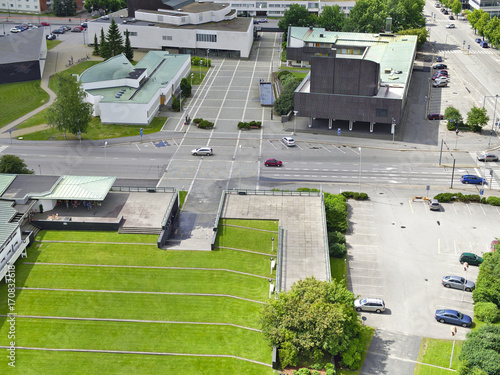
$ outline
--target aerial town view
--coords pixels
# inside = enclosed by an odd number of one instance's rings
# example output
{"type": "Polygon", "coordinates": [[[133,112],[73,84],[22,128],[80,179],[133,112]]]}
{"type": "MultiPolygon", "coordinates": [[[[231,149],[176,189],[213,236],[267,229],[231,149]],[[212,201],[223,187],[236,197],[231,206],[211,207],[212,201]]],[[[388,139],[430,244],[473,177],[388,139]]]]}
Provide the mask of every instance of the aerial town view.
{"type": "Polygon", "coordinates": [[[500,234],[493,228],[500,223],[500,51],[500,5],[492,0],[0,0],[0,322],[0,374],[68,375],[138,374],[429,375],[500,375],[500,234]]]}

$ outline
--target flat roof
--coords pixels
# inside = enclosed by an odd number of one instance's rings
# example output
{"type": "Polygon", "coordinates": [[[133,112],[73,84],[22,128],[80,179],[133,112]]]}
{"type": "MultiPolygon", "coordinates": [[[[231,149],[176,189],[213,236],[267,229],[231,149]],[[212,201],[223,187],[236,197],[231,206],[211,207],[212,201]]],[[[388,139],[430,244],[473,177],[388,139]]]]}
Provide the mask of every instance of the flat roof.
{"type": "Polygon", "coordinates": [[[0,174],[0,197],[16,177],[16,175],[10,174],[2,174],[4,173],[0,174]]]}
{"type": "Polygon", "coordinates": [[[20,174],[15,176],[15,178],[4,191],[1,197],[5,199],[20,199],[38,194],[45,194],[53,190],[60,178],[59,176],[36,175],[32,174],[20,174]]]}
{"type": "Polygon", "coordinates": [[[68,200],[84,200],[103,201],[110,190],[116,178],[117,177],[97,176],[62,176],[62,179],[52,192],[46,195],[34,196],[31,198],[35,199],[68,200]]]}
{"type": "Polygon", "coordinates": [[[10,220],[15,216],[17,212],[12,206],[15,203],[8,201],[0,201],[0,244],[4,244],[8,239],[17,227],[18,227],[19,223],[11,223],[10,220]]]}
{"type": "MultiPolygon", "coordinates": [[[[31,61],[37,61],[41,58],[40,54],[42,49],[42,43],[46,43],[44,28],[42,27],[35,29],[29,29],[19,33],[12,33],[0,38],[0,64],[31,61]]],[[[12,24],[5,27],[13,26],[12,27],[16,25],[12,24]]]]}

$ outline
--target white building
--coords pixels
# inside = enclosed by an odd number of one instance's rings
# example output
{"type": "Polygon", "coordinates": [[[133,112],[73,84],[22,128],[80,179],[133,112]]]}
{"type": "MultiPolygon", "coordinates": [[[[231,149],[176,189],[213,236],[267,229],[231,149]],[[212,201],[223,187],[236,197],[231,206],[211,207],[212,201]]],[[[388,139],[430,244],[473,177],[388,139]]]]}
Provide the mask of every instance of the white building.
{"type": "Polygon", "coordinates": [[[485,12],[489,13],[492,17],[495,16],[500,16],[500,2],[497,0],[469,0],[469,5],[472,11],[476,9],[485,11],[485,12]]]}
{"type": "Polygon", "coordinates": [[[87,95],[87,101],[93,104],[93,116],[100,116],[102,123],[148,125],[153,119],[157,113],[161,104],[167,104],[179,88],[181,79],[189,75],[191,68],[191,62],[190,55],[182,55],[170,54],[165,51],[151,51],[134,67],[123,55],[119,55],[93,66],[82,73],[79,78],[87,95]]]}
{"type": "Polygon", "coordinates": [[[180,9],[136,10],[134,14],[134,19],[123,19],[118,16],[111,16],[107,19],[98,19],[88,23],[88,32],[89,40],[94,40],[94,34],[100,39],[101,29],[106,33],[112,18],[117,24],[123,36],[128,29],[131,44],[133,48],[167,50],[174,53],[204,55],[210,52],[212,56],[221,56],[243,58],[249,57],[253,41],[254,26],[251,18],[238,18],[236,11],[230,8],[228,3],[194,2],[184,6],[180,9]]]}

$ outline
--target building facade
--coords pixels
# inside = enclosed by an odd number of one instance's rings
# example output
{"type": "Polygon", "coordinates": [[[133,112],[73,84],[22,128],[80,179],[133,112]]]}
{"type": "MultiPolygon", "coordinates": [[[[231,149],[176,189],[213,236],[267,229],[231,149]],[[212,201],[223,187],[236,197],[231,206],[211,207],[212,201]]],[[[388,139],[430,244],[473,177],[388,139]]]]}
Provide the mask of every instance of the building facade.
{"type": "MultiPolygon", "coordinates": [[[[52,10],[52,0],[0,0],[0,11],[4,12],[21,13],[33,13],[37,14],[49,12],[52,10]]],[[[75,0],[77,13],[83,9],[83,0],[75,0]]]]}
{"type": "Polygon", "coordinates": [[[482,10],[490,14],[492,17],[495,16],[497,17],[500,16],[500,2],[496,0],[468,0],[468,1],[471,11],[476,10],[474,9],[482,10]]]}

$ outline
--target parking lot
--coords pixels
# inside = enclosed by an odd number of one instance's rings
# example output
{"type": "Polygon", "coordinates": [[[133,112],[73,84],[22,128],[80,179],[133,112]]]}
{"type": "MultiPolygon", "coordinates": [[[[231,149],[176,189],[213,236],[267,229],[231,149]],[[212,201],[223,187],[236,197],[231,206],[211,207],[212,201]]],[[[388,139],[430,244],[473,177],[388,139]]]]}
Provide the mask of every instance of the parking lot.
{"type": "MultiPolygon", "coordinates": [[[[435,310],[444,308],[455,309],[473,317],[473,307],[472,294],[458,290],[445,288],[441,283],[442,276],[457,275],[476,282],[479,268],[471,265],[466,272],[458,260],[461,252],[471,252],[481,255],[489,250],[490,243],[496,235],[495,229],[491,224],[492,218],[500,216],[500,209],[488,205],[457,203],[443,204],[440,212],[429,211],[428,203],[420,200],[402,199],[381,195],[367,202],[350,201],[350,228],[347,236],[348,248],[348,287],[358,296],[384,298],[387,309],[384,314],[362,313],[368,325],[383,329],[436,338],[447,338],[451,337],[450,325],[437,323],[434,317],[435,310]]],[[[464,339],[469,328],[457,327],[457,338],[464,339]]]]}

